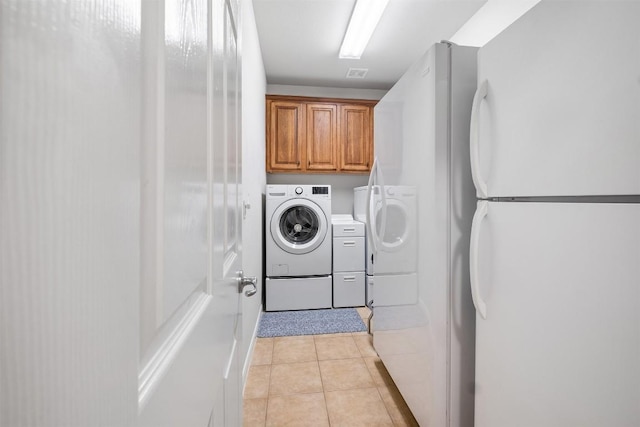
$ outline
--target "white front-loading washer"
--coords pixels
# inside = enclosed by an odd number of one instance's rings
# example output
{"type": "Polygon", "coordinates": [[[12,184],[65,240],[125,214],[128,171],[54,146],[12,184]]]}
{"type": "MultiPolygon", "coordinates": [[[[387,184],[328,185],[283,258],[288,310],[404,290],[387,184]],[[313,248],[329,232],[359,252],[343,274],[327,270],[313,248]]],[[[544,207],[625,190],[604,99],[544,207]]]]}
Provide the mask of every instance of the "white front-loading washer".
{"type": "Polygon", "coordinates": [[[265,237],[266,251],[265,309],[269,311],[278,310],[293,310],[319,308],[330,308],[332,303],[331,284],[332,286],[331,267],[332,242],[331,235],[331,187],[327,185],[268,185],[266,193],[265,237]]]}

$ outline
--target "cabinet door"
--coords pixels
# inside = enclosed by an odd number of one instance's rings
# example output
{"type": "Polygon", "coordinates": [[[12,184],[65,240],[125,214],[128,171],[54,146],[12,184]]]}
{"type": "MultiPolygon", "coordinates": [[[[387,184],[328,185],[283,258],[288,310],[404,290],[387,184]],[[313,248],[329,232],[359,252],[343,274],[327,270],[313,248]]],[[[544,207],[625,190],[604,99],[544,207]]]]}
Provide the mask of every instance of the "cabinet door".
{"type": "Polygon", "coordinates": [[[333,171],[337,170],[337,108],[336,104],[317,103],[310,103],[306,105],[307,151],[307,162],[306,166],[307,170],[333,171]]]}
{"type": "Polygon", "coordinates": [[[365,172],[370,170],[372,149],[372,120],[371,107],[362,105],[342,105],[340,108],[340,140],[339,145],[340,149],[339,164],[340,170],[347,171],[360,171],[365,172]]]}
{"type": "Polygon", "coordinates": [[[300,103],[283,101],[272,101],[268,103],[267,160],[267,171],[300,170],[304,156],[303,150],[305,149],[304,116],[304,104],[300,103]]]}

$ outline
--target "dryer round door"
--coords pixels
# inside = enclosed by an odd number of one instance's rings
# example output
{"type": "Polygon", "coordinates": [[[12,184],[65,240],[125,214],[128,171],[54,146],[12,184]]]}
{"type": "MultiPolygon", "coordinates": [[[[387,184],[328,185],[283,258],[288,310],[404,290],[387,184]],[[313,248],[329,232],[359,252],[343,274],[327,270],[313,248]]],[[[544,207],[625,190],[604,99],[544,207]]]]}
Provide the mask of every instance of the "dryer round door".
{"type": "MultiPolygon", "coordinates": [[[[396,199],[391,198],[387,198],[387,210],[385,230],[385,234],[381,238],[382,242],[381,246],[384,251],[389,252],[394,252],[402,250],[409,240],[413,238],[413,229],[411,216],[412,214],[404,203],[396,199]]],[[[383,206],[382,202],[378,202],[374,211],[374,218],[375,226],[379,231],[382,227],[381,221],[382,219],[382,212],[383,206]]]]}
{"type": "Polygon", "coordinates": [[[311,252],[321,245],[326,237],[328,226],[326,216],[321,208],[317,204],[310,200],[306,199],[291,199],[281,204],[274,212],[271,218],[271,234],[274,241],[280,248],[289,253],[294,254],[305,254],[311,252]]]}

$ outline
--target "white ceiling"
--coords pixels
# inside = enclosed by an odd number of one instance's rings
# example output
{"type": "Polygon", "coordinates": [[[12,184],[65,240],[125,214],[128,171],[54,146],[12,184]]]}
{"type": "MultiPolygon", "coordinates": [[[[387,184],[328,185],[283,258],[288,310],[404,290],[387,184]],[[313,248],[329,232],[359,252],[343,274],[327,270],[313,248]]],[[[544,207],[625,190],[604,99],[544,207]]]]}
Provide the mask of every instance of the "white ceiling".
{"type": "Polygon", "coordinates": [[[433,44],[439,41],[450,39],[471,16],[484,4],[486,0],[390,0],[388,5],[361,59],[338,59],[338,51],[356,0],[253,0],[255,16],[268,84],[374,89],[389,89],[415,60],[433,44]],[[345,79],[350,67],[370,69],[364,79],[345,79]]]}

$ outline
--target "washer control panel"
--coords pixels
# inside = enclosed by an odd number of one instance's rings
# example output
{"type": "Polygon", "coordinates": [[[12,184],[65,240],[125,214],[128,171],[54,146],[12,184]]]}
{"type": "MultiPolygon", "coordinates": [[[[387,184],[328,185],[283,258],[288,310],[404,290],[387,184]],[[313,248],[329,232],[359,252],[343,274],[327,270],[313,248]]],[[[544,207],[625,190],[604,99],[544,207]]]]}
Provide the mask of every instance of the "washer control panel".
{"type": "Polygon", "coordinates": [[[323,199],[331,199],[331,185],[267,185],[267,199],[271,199],[273,198],[278,199],[290,197],[297,197],[323,199]]]}
{"type": "Polygon", "coordinates": [[[331,192],[331,185],[292,185],[288,187],[287,192],[289,196],[311,198],[330,198],[331,192]]]}
{"type": "Polygon", "coordinates": [[[312,194],[316,195],[317,194],[329,195],[329,186],[313,186],[312,189],[312,194]]]}

